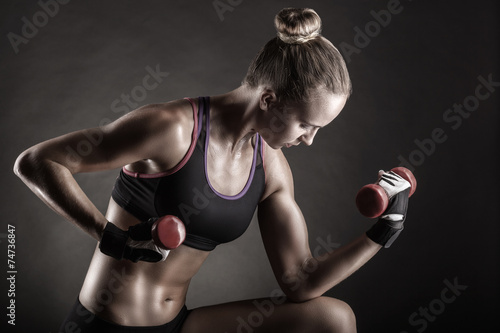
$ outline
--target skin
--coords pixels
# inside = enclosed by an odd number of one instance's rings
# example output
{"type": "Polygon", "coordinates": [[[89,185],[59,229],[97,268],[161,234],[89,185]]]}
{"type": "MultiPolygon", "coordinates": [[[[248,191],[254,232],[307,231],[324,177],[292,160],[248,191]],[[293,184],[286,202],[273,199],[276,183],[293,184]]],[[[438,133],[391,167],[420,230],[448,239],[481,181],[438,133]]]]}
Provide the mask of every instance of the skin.
{"type": "MultiPolygon", "coordinates": [[[[273,304],[273,311],[253,331],[258,332],[356,332],[355,318],[349,306],[341,300],[320,296],[349,276],[371,258],[382,247],[363,235],[333,252],[314,259],[309,247],[306,222],[294,198],[292,173],[280,148],[300,144],[311,145],[318,130],[333,121],[344,107],[346,97],[332,94],[320,88],[316,89],[307,102],[282,104],[272,89],[264,86],[253,88],[242,86],[233,91],[211,98],[211,126],[208,153],[208,176],[213,187],[222,194],[235,195],[242,190],[248,178],[253,152],[253,139],[258,132],[266,142],[265,151],[266,188],[258,207],[258,218],[263,241],[275,276],[287,299],[283,304],[273,304]],[[307,270],[312,264],[317,265],[313,271],[307,270]]],[[[99,241],[108,220],[123,229],[141,222],[120,207],[111,198],[105,217],[92,203],[78,185],[73,174],[118,168],[125,165],[128,170],[145,173],[161,172],[172,168],[180,162],[189,148],[194,123],[191,105],[185,99],[162,104],[149,105],[133,111],[114,122],[101,128],[88,129],[67,134],[38,144],[24,151],[16,160],[14,171],[47,205],[99,241]],[[86,135],[102,136],[102,142],[94,146],[90,153],[78,160],[68,158],[67,146],[77,151],[79,142],[87,139],[86,135]]],[[[97,316],[121,325],[134,326],[150,326],[161,325],[172,320],[183,306],[190,281],[210,253],[182,245],[171,252],[164,262],[155,263],[119,261],[103,254],[96,248],[79,296],[83,305],[97,316]]],[[[237,317],[246,318],[257,310],[251,300],[194,309],[185,322],[182,332],[235,332],[239,324],[237,317]]]]}

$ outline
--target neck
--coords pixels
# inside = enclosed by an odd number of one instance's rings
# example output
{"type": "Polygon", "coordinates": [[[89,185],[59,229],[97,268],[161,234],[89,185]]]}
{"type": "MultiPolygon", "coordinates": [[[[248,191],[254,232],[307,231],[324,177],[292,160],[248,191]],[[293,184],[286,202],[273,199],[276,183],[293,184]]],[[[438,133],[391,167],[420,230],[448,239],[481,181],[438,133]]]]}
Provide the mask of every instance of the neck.
{"type": "Polygon", "coordinates": [[[211,97],[210,104],[211,124],[213,124],[213,132],[211,129],[211,135],[215,135],[218,141],[222,143],[233,152],[237,152],[249,144],[257,132],[256,129],[259,105],[258,91],[245,86],[240,86],[239,88],[224,94],[211,97]]]}

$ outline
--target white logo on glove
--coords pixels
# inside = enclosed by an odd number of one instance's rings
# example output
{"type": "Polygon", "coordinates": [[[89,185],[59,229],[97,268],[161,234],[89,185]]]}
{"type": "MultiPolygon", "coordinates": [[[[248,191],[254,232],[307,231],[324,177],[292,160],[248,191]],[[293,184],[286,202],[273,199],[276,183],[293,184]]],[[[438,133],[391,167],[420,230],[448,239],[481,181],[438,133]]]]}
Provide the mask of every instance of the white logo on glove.
{"type": "MultiPolygon", "coordinates": [[[[392,171],[387,172],[383,170],[379,170],[379,178],[376,184],[380,186],[384,189],[388,196],[389,200],[395,195],[411,187],[411,184],[406,180],[394,172],[392,171]]],[[[400,221],[405,217],[401,214],[390,214],[381,216],[381,218],[392,221],[400,221]]]]}

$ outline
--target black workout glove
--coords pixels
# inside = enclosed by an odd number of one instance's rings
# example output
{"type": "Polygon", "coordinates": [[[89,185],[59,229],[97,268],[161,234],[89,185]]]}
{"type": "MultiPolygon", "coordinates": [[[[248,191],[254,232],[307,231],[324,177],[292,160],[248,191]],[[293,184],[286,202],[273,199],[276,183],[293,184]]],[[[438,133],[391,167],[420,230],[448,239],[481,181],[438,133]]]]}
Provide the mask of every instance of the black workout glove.
{"type": "Polygon", "coordinates": [[[408,198],[410,191],[410,183],[392,171],[388,172],[381,171],[379,181],[376,183],[381,186],[387,192],[389,200],[388,208],[384,212],[379,219],[366,234],[370,239],[386,248],[389,248],[404,228],[404,222],[406,217],[408,205],[408,198]]]}
{"type": "Polygon", "coordinates": [[[105,227],[99,246],[101,252],[114,258],[119,260],[126,259],[136,262],[140,261],[153,262],[164,261],[168,255],[169,251],[159,248],[152,239],[151,227],[158,218],[150,218],[149,220],[129,227],[127,231],[121,229],[109,221],[105,227]]]}

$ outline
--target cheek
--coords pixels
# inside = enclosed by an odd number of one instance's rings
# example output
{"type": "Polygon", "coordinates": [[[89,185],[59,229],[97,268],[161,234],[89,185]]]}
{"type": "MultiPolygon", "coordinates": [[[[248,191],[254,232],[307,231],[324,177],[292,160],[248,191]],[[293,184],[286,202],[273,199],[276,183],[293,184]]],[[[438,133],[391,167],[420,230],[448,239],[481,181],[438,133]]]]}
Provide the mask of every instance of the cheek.
{"type": "Polygon", "coordinates": [[[303,130],[300,127],[300,123],[293,117],[286,113],[273,116],[266,125],[268,125],[259,131],[259,133],[266,142],[271,145],[278,145],[280,146],[286,143],[290,143],[294,141],[303,134],[303,130]]]}
{"type": "Polygon", "coordinates": [[[290,140],[294,140],[301,136],[303,134],[304,130],[301,128],[299,123],[293,122],[295,123],[291,123],[286,126],[283,132],[283,137],[285,137],[289,139],[290,140]]]}
{"type": "Polygon", "coordinates": [[[292,138],[298,133],[298,129],[296,125],[295,127],[295,124],[287,124],[285,125],[284,125],[274,132],[274,136],[281,138],[292,138]]]}

